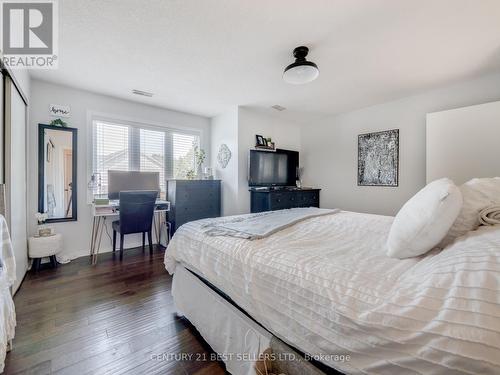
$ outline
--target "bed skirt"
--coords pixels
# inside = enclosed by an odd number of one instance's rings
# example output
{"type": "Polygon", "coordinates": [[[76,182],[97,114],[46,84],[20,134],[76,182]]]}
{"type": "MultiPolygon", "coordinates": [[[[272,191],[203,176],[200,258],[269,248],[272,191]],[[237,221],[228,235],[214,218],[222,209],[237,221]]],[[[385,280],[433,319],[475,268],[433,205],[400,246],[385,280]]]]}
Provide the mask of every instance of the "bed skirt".
{"type": "Polygon", "coordinates": [[[187,318],[196,328],[205,340],[217,354],[219,359],[225,363],[227,371],[234,375],[254,375],[256,362],[265,349],[269,348],[272,335],[250,319],[211,289],[197,277],[183,267],[178,265],[173,279],[172,294],[178,314],[187,318]]]}
{"type": "Polygon", "coordinates": [[[342,374],[334,369],[327,366],[313,359],[305,360],[303,353],[297,351],[273,335],[249,316],[214,287],[197,276],[192,272],[178,264],[173,278],[172,293],[177,314],[189,320],[196,328],[215,353],[216,358],[207,358],[213,360],[217,359],[224,362],[227,370],[233,375],[266,375],[263,369],[267,369],[267,373],[272,373],[288,375],[307,375],[342,374]]]}

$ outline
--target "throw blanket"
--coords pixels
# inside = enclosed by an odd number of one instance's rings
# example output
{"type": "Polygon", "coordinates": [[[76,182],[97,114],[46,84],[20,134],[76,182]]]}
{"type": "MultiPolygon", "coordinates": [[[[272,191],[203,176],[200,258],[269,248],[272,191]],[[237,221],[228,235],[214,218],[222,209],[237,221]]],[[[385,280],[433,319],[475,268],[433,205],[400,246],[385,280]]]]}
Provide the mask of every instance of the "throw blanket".
{"type": "Polygon", "coordinates": [[[16,278],[16,265],[11,241],[7,224],[4,216],[0,215],[1,246],[0,259],[0,374],[4,369],[4,362],[9,341],[13,339],[15,332],[16,320],[15,309],[10,290],[16,278]]]}
{"type": "Polygon", "coordinates": [[[479,212],[479,220],[482,226],[483,225],[496,225],[500,224],[500,205],[494,205],[486,208],[479,212]]]}
{"type": "Polygon", "coordinates": [[[0,215],[0,221],[1,243],[0,266],[1,270],[0,270],[2,277],[0,278],[6,282],[8,287],[12,286],[16,278],[16,265],[12,245],[6,220],[4,216],[0,215]]]}
{"type": "Polygon", "coordinates": [[[232,217],[226,220],[215,220],[203,225],[204,233],[210,236],[228,236],[253,240],[265,238],[275,233],[307,219],[325,215],[331,215],[340,211],[337,209],[323,209],[311,207],[307,208],[296,208],[272,211],[255,214],[232,217]]]}

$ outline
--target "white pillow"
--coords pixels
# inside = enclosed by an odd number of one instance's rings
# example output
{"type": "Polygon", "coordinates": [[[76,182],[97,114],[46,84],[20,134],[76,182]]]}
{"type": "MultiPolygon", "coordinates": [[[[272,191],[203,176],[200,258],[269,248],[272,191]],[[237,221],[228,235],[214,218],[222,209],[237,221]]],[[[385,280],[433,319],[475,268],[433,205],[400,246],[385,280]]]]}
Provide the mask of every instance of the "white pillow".
{"type": "Polygon", "coordinates": [[[468,232],[476,229],[480,226],[479,217],[480,211],[489,206],[500,204],[500,177],[492,178],[475,178],[463,184],[460,188],[463,199],[463,206],[456,220],[443,240],[438,246],[444,247],[452,242],[458,237],[462,236],[468,232]]]}
{"type": "Polygon", "coordinates": [[[444,178],[430,183],[408,200],[398,213],[395,218],[390,231],[387,243],[387,256],[401,259],[413,257],[426,253],[437,245],[446,235],[459,213],[462,206],[462,195],[458,187],[450,179],[444,178]]]}

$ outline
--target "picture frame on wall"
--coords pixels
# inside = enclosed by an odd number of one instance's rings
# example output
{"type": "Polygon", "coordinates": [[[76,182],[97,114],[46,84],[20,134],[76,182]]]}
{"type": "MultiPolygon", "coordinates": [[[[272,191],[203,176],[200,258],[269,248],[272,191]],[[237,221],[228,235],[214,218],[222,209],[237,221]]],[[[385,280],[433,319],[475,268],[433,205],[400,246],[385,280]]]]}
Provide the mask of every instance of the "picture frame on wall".
{"type": "Polygon", "coordinates": [[[358,186],[378,186],[395,187],[399,186],[399,129],[393,129],[384,131],[362,134],[358,135],[358,172],[357,179],[358,186]]]}

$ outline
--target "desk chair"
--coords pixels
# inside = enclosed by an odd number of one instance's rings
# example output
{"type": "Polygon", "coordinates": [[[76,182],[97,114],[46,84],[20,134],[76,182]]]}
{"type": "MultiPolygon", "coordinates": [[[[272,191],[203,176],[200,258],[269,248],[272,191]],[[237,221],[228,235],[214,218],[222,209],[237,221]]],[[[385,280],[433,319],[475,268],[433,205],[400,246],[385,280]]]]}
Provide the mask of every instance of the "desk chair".
{"type": "Polygon", "coordinates": [[[148,241],[151,255],[153,250],[152,243],[152,222],[155,203],[158,193],[157,191],[123,191],[119,193],[119,221],[112,222],[113,234],[113,253],[116,248],[116,236],[118,231],[120,234],[120,260],[123,260],[124,236],[128,234],[142,233],[142,247],[144,252],[145,244],[145,234],[148,233],[148,241]]]}

